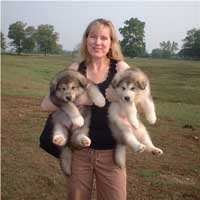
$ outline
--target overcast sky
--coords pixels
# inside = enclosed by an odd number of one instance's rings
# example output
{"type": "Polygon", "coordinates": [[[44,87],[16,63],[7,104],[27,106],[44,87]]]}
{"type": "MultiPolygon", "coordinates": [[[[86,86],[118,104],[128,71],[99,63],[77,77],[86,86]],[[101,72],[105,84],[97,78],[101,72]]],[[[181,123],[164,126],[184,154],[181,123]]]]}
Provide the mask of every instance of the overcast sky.
{"type": "Polygon", "coordinates": [[[97,18],[105,18],[112,21],[117,31],[119,39],[121,39],[118,29],[124,25],[124,21],[130,19],[131,17],[136,18],[145,23],[145,39],[147,50],[150,53],[152,49],[159,48],[159,43],[168,40],[177,42],[180,49],[182,44],[182,39],[184,39],[187,31],[193,28],[200,28],[200,1],[127,1],[129,2],[123,1],[69,1],[1,1],[1,30],[6,36],[8,33],[8,29],[9,25],[18,21],[26,22],[28,26],[34,26],[36,29],[39,24],[50,24],[54,26],[55,31],[59,33],[59,43],[62,44],[64,49],[69,50],[73,50],[80,42],[84,31],[89,22],[97,18]]]}

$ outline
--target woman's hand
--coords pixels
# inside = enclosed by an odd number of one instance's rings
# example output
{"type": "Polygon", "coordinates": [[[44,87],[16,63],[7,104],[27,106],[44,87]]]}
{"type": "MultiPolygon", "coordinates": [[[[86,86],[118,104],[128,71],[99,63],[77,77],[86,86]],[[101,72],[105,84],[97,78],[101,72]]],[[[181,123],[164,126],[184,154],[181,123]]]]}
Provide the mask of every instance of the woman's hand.
{"type": "Polygon", "coordinates": [[[41,110],[43,111],[50,112],[54,112],[59,108],[53,104],[50,99],[49,96],[48,96],[44,97],[44,99],[42,101],[41,106],[41,110]]]}
{"type": "Polygon", "coordinates": [[[112,87],[108,87],[110,88],[107,88],[105,93],[106,97],[107,100],[111,102],[115,102],[118,101],[118,97],[115,91],[112,87]]]}

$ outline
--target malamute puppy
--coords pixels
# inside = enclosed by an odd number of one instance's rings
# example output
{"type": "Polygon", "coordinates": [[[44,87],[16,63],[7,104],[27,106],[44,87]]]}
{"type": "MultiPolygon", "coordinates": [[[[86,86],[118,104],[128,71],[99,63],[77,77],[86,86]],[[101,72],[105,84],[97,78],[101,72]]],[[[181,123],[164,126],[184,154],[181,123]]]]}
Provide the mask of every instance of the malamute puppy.
{"type": "Polygon", "coordinates": [[[159,155],[163,153],[162,150],[154,146],[146,129],[142,122],[140,121],[138,113],[136,108],[140,108],[144,112],[145,116],[149,123],[154,124],[156,121],[156,116],[154,103],[151,96],[149,79],[147,77],[139,68],[125,70],[116,74],[112,81],[111,86],[116,94],[118,101],[116,102],[112,102],[108,110],[110,126],[114,137],[117,143],[115,151],[115,161],[118,166],[122,168],[125,167],[125,146],[128,145],[135,152],[142,152],[146,150],[155,154],[159,155]]]}
{"type": "Polygon", "coordinates": [[[71,175],[71,150],[67,144],[69,144],[69,138],[71,144],[75,147],[84,147],[89,146],[91,142],[88,136],[88,129],[90,121],[90,110],[89,106],[83,106],[79,108],[75,105],[76,99],[86,90],[93,103],[98,106],[101,107],[105,105],[105,98],[98,89],[97,86],[91,84],[87,88],[87,81],[85,77],[80,73],[76,71],[72,70],[66,70],[59,72],[51,82],[50,85],[50,99],[59,109],[52,115],[52,119],[54,124],[53,137],[52,139],[54,144],[62,147],[60,158],[61,167],[63,171],[66,175],[71,175]]]}

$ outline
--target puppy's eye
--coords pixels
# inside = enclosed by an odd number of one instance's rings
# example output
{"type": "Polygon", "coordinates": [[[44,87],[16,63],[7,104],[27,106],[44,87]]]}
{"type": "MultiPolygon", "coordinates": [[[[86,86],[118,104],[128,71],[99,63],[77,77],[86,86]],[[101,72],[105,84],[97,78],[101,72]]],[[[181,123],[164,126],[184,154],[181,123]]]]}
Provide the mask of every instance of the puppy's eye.
{"type": "Polygon", "coordinates": [[[131,90],[134,91],[135,89],[135,87],[132,87],[131,90]]]}
{"type": "Polygon", "coordinates": [[[122,86],[122,90],[125,90],[127,88],[123,87],[122,86]]]}
{"type": "Polygon", "coordinates": [[[62,90],[65,91],[66,90],[63,86],[62,90]]]}

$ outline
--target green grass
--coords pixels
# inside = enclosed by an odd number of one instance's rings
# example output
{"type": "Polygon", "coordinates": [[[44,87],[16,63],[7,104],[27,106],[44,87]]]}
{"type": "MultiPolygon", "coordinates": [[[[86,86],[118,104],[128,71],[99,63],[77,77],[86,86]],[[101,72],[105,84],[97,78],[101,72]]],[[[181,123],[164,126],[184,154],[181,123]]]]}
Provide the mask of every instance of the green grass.
{"type": "MultiPolygon", "coordinates": [[[[199,140],[194,139],[194,135],[200,138],[200,62],[196,61],[145,59],[138,58],[132,59],[125,59],[131,66],[135,65],[139,67],[148,74],[151,82],[152,95],[155,102],[158,118],[158,122],[154,127],[147,124],[147,128],[151,134],[154,142],[163,148],[165,154],[160,158],[155,158],[149,155],[143,156],[134,156],[132,152],[127,156],[128,162],[128,199],[132,200],[135,194],[136,200],[187,199],[194,199],[200,197],[200,187],[196,183],[199,178],[200,169],[199,150],[199,140]],[[183,129],[183,125],[191,125],[195,130],[183,129]],[[194,184],[189,184],[188,177],[194,184]],[[175,173],[176,177],[172,177],[175,173]]],[[[66,192],[65,179],[62,175],[57,161],[46,154],[39,148],[38,143],[39,134],[41,133],[47,114],[40,111],[40,101],[48,92],[49,80],[60,70],[68,66],[76,60],[72,57],[62,56],[16,56],[4,55],[1,57],[2,103],[2,157],[2,200],[19,200],[23,199],[38,200],[52,200],[57,199],[62,200],[66,199],[66,192]]]]}
{"type": "Polygon", "coordinates": [[[151,179],[157,177],[158,177],[159,173],[157,171],[149,169],[138,169],[137,173],[139,177],[140,176],[143,177],[147,179],[151,179]]]}
{"type": "Polygon", "coordinates": [[[69,57],[55,56],[13,56],[4,55],[2,58],[2,95],[21,96],[27,96],[42,97],[48,90],[48,86],[51,79],[59,70],[63,69],[69,65],[73,62],[73,58],[69,57]]]}

